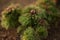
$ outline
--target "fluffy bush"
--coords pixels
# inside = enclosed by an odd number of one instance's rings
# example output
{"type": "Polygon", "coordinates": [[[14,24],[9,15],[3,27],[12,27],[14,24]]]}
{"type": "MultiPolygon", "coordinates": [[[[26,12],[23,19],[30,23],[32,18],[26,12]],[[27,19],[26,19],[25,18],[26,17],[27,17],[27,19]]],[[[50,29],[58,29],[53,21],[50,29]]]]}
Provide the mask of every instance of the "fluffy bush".
{"type": "Polygon", "coordinates": [[[35,33],[34,29],[30,27],[28,27],[23,33],[22,37],[21,35],[21,40],[36,40],[35,33]]]}
{"type": "Polygon", "coordinates": [[[42,26],[36,28],[36,33],[38,33],[39,37],[42,38],[46,38],[48,36],[48,32],[46,27],[42,26]]]}
{"type": "Polygon", "coordinates": [[[6,10],[6,11],[2,13],[2,17],[1,22],[2,27],[6,28],[6,29],[10,28],[14,28],[19,26],[20,24],[18,21],[18,19],[20,15],[20,9],[16,8],[8,8],[8,10],[6,10]]]}

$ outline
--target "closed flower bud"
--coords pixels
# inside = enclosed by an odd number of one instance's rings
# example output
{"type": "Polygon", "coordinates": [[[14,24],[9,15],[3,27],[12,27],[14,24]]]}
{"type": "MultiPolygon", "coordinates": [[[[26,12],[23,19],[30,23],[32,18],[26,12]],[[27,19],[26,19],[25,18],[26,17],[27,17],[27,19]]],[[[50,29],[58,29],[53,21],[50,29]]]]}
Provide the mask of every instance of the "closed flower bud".
{"type": "Polygon", "coordinates": [[[36,10],[33,9],[29,12],[32,14],[36,14],[36,10]]]}

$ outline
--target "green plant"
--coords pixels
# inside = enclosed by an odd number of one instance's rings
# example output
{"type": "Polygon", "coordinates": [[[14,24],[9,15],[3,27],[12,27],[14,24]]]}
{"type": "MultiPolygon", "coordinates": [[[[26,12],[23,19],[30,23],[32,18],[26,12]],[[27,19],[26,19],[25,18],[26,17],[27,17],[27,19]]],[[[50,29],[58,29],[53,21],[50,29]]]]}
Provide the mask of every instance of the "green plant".
{"type": "Polygon", "coordinates": [[[54,27],[57,22],[57,18],[59,21],[60,16],[59,18],[57,9],[53,3],[48,0],[47,1],[45,0],[45,3],[43,7],[43,4],[39,4],[38,6],[36,5],[31,5],[21,9],[17,8],[10,10],[7,12],[2,13],[2,18],[1,23],[2,27],[7,28],[5,29],[12,28],[17,28],[17,33],[20,33],[21,37],[21,40],[40,40],[46,38],[48,35],[48,30],[47,32],[48,27],[51,27],[52,23],[54,27]],[[47,2],[47,3],[46,4],[46,2],[47,2]]]}
{"type": "Polygon", "coordinates": [[[21,36],[21,40],[36,40],[35,37],[35,32],[33,28],[29,27],[23,32],[23,35],[21,36]]]}
{"type": "Polygon", "coordinates": [[[2,19],[1,23],[2,27],[6,28],[6,29],[10,28],[14,28],[19,26],[20,24],[18,21],[18,19],[20,15],[20,12],[17,8],[13,10],[11,9],[12,10],[8,9],[11,11],[4,13],[2,13],[2,19]]]}
{"type": "MultiPolygon", "coordinates": [[[[22,12],[21,16],[19,16],[19,21],[21,24],[20,28],[18,28],[19,30],[16,30],[21,33],[21,30],[23,30],[22,32],[24,33],[27,32],[26,34],[22,34],[22,35],[25,35],[22,37],[22,40],[30,40],[31,39],[31,40],[37,40],[37,39],[40,40],[39,36],[42,36],[44,38],[44,37],[47,37],[48,34],[48,32],[46,32],[47,30],[46,28],[47,28],[48,25],[48,22],[44,19],[48,17],[46,16],[46,10],[42,8],[40,9],[38,6],[29,6],[24,8],[24,10],[22,12]],[[26,37],[27,35],[30,34],[30,31],[28,31],[28,28],[29,30],[32,29],[30,27],[32,27],[34,29],[34,31],[38,30],[38,29],[36,29],[38,26],[43,26],[43,28],[41,28],[42,30],[40,33],[43,32],[42,35],[39,35],[38,31],[37,31],[37,33],[34,32],[36,37],[37,36],[37,38],[36,39],[31,39],[30,35],[28,36],[28,38],[26,37]],[[23,28],[21,26],[23,26],[23,28]],[[26,31],[24,31],[26,29],[26,31]],[[47,34],[47,35],[44,34],[47,34]],[[31,26],[29,27],[29,26],[31,26]],[[44,26],[46,26],[44,27],[44,26]],[[45,29],[43,30],[43,29],[45,29]],[[27,33],[29,33],[27,34],[27,33]],[[46,27],[46,28],[45,27],[46,27]],[[22,28],[22,29],[21,29],[22,28]],[[46,30],[45,30],[46,29],[46,30]],[[20,30],[20,31],[19,30],[20,30]],[[26,38],[25,38],[26,37],[26,38]],[[30,39],[29,38],[30,38],[30,39]]],[[[39,29],[40,30],[40,29],[39,29]]],[[[31,34],[32,35],[32,34],[31,34]]],[[[33,37],[32,38],[33,38],[33,37]]]]}
{"type": "Polygon", "coordinates": [[[48,32],[46,28],[47,27],[41,26],[36,28],[36,34],[37,32],[41,39],[42,38],[46,38],[48,36],[48,32]]]}

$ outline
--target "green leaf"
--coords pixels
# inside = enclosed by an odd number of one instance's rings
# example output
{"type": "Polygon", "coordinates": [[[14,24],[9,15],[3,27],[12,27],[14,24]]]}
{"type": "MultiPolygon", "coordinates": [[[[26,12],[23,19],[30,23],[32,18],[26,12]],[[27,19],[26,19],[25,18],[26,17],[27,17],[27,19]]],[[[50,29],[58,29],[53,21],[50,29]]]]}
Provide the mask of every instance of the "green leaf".
{"type": "Polygon", "coordinates": [[[38,18],[47,18],[46,11],[45,9],[41,8],[39,13],[37,14],[38,18]]]}
{"type": "Polygon", "coordinates": [[[52,13],[57,13],[57,9],[55,7],[51,6],[52,7],[48,8],[52,13]]]}
{"type": "Polygon", "coordinates": [[[28,27],[22,26],[18,26],[17,31],[17,33],[21,33],[28,27]]]}
{"type": "Polygon", "coordinates": [[[35,32],[33,28],[29,27],[23,32],[21,39],[22,40],[36,40],[35,37],[35,32]]]}
{"type": "Polygon", "coordinates": [[[9,27],[8,20],[5,19],[7,18],[2,18],[1,24],[3,28],[9,29],[7,28],[9,27]]]}
{"type": "Polygon", "coordinates": [[[29,13],[27,14],[21,15],[19,18],[19,22],[24,26],[28,25],[28,24],[30,21],[30,17],[29,13]]]}
{"type": "Polygon", "coordinates": [[[12,28],[19,27],[17,26],[21,23],[18,22],[18,18],[20,15],[20,11],[19,13],[17,9],[15,9],[5,14],[4,12],[2,15],[2,19],[1,24],[4,28],[9,29],[7,28],[12,28]]]}
{"type": "Polygon", "coordinates": [[[37,27],[36,30],[40,37],[41,38],[46,38],[48,35],[47,28],[44,27],[46,26],[39,26],[41,27],[37,27]]]}

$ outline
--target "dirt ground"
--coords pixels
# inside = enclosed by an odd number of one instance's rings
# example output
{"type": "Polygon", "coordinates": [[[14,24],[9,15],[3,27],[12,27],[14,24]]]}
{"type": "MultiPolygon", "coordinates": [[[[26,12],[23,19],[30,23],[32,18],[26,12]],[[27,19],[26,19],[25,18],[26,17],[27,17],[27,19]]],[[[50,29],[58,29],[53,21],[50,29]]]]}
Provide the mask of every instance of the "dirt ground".
{"type": "Polygon", "coordinates": [[[22,6],[23,6],[36,2],[36,0],[0,0],[0,12],[10,4],[13,3],[15,4],[18,3],[22,6]]]}

